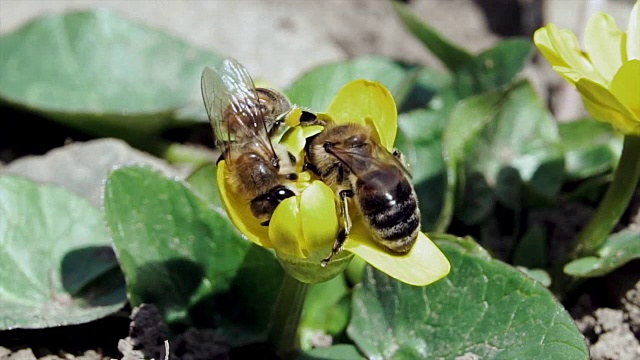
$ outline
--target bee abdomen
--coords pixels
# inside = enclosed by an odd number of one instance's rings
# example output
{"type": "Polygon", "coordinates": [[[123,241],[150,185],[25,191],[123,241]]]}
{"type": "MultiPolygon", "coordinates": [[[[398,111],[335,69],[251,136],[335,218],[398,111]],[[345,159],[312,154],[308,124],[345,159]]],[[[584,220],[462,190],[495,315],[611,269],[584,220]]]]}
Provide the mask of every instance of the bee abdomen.
{"type": "Polygon", "coordinates": [[[377,232],[381,239],[392,241],[401,239],[412,236],[419,227],[420,223],[419,214],[417,210],[417,204],[414,199],[409,198],[392,207],[381,209],[377,212],[365,214],[371,226],[377,232]]]}

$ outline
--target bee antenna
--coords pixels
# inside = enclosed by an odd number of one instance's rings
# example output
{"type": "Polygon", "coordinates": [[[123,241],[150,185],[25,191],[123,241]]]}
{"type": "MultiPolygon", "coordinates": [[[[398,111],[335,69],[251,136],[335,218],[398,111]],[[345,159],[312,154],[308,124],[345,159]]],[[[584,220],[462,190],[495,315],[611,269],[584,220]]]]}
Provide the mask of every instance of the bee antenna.
{"type": "Polygon", "coordinates": [[[272,163],[273,167],[278,168],[279,168],[279,160],[277,156],[272,158],[272,163]]]}

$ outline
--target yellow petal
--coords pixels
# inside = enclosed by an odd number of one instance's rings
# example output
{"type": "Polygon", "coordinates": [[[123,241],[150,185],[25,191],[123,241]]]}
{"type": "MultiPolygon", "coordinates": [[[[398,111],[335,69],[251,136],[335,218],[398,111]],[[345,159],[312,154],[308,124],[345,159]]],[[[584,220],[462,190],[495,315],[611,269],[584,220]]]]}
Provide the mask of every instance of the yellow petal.
{"type": "MultiPolygon", "coordinates": [[[[635,116],[636,120],[640,121],[640,60],[632,60],[623,64],[613,79],[611,86],[611,91],[635,116]]],[[[640,126],[640,122],[635,125],[640,126]]]]}
{"type": "Polygon", "coordinates": [[[373,125],[381,144],[391,151],[395,140],[397,129],[397,111],[395,102],[391,94],[383,85],[378,82],[359,79],[346,84],[335,96],[328,107],[327,111],[336,123],[357,123],[365,125],[373,125]]]}
{"type": "Polygon", "coordinates": [[[632,11],[629,18],[627,33],[626,51],[628,60],[636,59],[640,60],[640,0],[638,0],[633,7],[632,11]]]}
{"type": "Polygon", "coordinates": [[[568,82],[572,84],[574,84],[579,80],[585,77],[581,75],[583,74],[578,73],[571,68],[560,66],[553,66],[552,68],[568,82]]]}
{"type": "Polygon", "coordinates": [[[367,231],[362,226],[358,227],[354,223],[354,228],[345,245],[345,249],[359,256],[374,267],[392,277],[409,284],[419,286],[424,286],[432,283],[446,276],[450,270],[450,264],[446,257],[434,243],[424,234],[420,233],[417,240],[409,254],[402,256],[391,255],[376,245],[369,241],[367,231]]]}
{"type": "Polygon", "coordinates": [[[308,138],[321,132],[324,128],[323,126],[317,125],[309,125],[311,126],[306,126],[302,127],[304,136],[306,138],[308,138]]]}
{"type": "Polygon", "coordinates": [[[217,180],[219,192],[222,200],[230,219],[237,229],[250,240],[258,245],[265,247],[273,247],[268,237],[268,230],[266,226],[262,226],[259,222],[253,215],[250,208],[250,204],[237,200],[243,197],[231,193],[231,189],[227,187],[225,174],[226,168],[225,161],[220,161],[217,166],[217,180]]]}
{"type": "Polygon", "coordinates": [[[576,83],[576,87],[580,93],[586,109],[594,118],[601,121],[610,123],[615,128],[624,134],[640,134],[640,127],[638,127],[638,120],[631,111],[610,92],[610,90],[600,84],[588,79],[583,78],[576,83]]]}
{"type": "Polygon", "coordinates": [[[562,58],[556,51],[553,46],[549,37],[549,31],[557,31],[553,24],[548,24],[548,25],[537,30],[534,34],[534,42],[537,47],[549,63],[553,66],[560,66],[567,67],[567,64],[562,58]]]}
{"type": "Polygon", "coordinates": [[[576,37],[574,33],[566,29],[558,29],[552,24],[547,25],[549,40],[553,49],[557,54],[566,64],[566,66],[571,68],[583,76],[591,79],[604,85],[607,83],[600,73],[596,71],[591,63],[584,55],[581,50],[576,37]]]}
{"type": "Polygon", "coordinates": [[[300,108],[296,107],[290,112],[285,120],[285,124],[291,127],[292,127],[296,126],[300,124],[300,118],[302,114],[302,110],[300,108]]]}
{"type": "Polygon", "coordinates": [[[617,26],[614,19],[610,15],[600,12],[593,15],[588,22],[585,31],[585,48],[594,66],[602,75],[602,77],[609,83],[617,71],[622,64],[624,34],[617,26]]]}
{"type": "Polygon", "coordinates": [[[296,159],[300,160],[304,157],[303,153],[306,141],[304,132],[303,127],[299,126],[288,130],[281,140],[280,143],[285,145],[290,153],[294,155],[296,159]]]}
{"type": "Polygon", "coordinates": [[[277,207],[271,218],[268,234],[274,248],[280,253],[299,258],[307,257],[301,248],[303,239],[301,218],[298,206],[298,201],[297,197],[290,197],[281,202],[277,207]]]}
{"type": "Polygon", "coordinates": [[[339,230],[338,215],[333,191],[325,184],[321,181],[316,180],[311,183],[302,193],[300,197],[300,209],[303,235],[309,258],[318,262],[327,256],[337,236],[339,230]]]}

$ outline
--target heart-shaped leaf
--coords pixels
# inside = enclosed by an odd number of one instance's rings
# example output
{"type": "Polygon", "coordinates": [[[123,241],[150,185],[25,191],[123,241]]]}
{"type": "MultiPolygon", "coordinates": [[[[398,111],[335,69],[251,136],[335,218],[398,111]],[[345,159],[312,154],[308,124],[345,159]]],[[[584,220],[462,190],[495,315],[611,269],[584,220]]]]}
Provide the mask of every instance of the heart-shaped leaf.
{"type": "Polygon", "coordinates": [[[450,203],[459,184],[464,191],[462,197],[456,200],[457,210],[457,217],[467,224],[477,224],[490,215],[497,200],[510,209],[518,209],[522,201],[521,186],[541,197],[552,199],[562,184],[563,155],[556,124],[546,108],[539,100],[534,90],[528,82],[522,81],[507,89],[470,97],[459,102],[450,117],[443,140],[447,157],[448,187],[446,200],[450,203]]]}
{"type": "Polygon", "coordinates": [[[364,57],[353,60],[339,62],[317,67],[306,73],[297,80],[286,90],[291,101],[300,106],[307,107],[314,111],[325,111],[333,97],[344,85],[353,80],[362,78],[373,81],[379,81],[393,93],[402,86],[402,82],[405,77],[406,73],[403,67],[387,59],[378,57],[364,57]]]}
{"type": "Polygon", "coordinates": [[[457,93],[460,98],[465,98],[472,95],[488,91],[494,90],[513,81],[514,77],[523,69],[530,59],[533,53],[533,44],[531,41],[522,39],[508,39],[500,42],[493,47],[479,54],[459,68],[455,73],[455,88],[457,93]]]}
{"type": "Polygon", "coordinates": [[[163,130],[171,124],[174,113],[195,103],[200,109],[196,120],[206,121],[206,114],[201,104],[199,79],[203,66],[219,61],[220,57],[213,53],[192,47],[183,41],[160,31],[133,22],[108,11],[96,11],[76,12],[40,18],[0,38],[0,73],[4,74],[0,81],[0,100],[44,114],[61,122],[94,134],[133,136],[132,132],[140,136],[163,130]]]}
{"type": "Polygon", "coordinates": [[[210,163],[204,165],[197,169],[187,178],[187,182],[193,187],[194,191],[204,199],[211,205],[216,207],[219,209],[224,209],[224,206],[222,202],[217,184],[216,166],[210,163]]]}
{"type": "Polygon", "coordinates": [[[453,359],[459,357],[487,359],[588,359],[588,353],[584,339],[563,306],[542,286],[519,271],[499,261],[488,259],[464,252],[456,245],[451,246],[446,240],[439,243],[452,265],[451,273],[441,281],[426,287],[415,287],[401,283],[368,266],[364,282],[356,288],[352,308],[352,318],[347,332],[367,358],[389,358],[453,359]]]}
{"type": "Polygon", "coordinates": [[[445,66],[452,71],[456,70],[472,59],[472,55],[458,45],[452,43],[444,38],[438,31],[427,24],[423,21],[412,11],[410,7],[397,1],[393,1],[393,6],[395,11],[407,29],[431,51],[442,63],[445,66]]]}
{"type": "Polygon", "coordinates": [[[78,142],[54,149],[42,156],[24,156],[10,163],[0,170],[0,174],[10,174],[24,176],[36,181],[45,183],[56,184],[74,192],[89,201],[97,208],[102,205],[101,200],[104,179],[114,167],[132,163],[149,165],[169,176],[185,178],[185,171],[172,168],[165,162],[148,154],[131,147],[124,141],[110,138],[102,138],[84,142],[78,142]]]}
{"type": "Polygon", "coordinates": [[[106,316],[119,310],[126,301],[124,282],[111,247],[111,243],[100,212],[83,199],[63,189],[50,185],[41,185],[20,177],[10,176],[0,176],[0,330],[16,328],[42,328],[88,322],[106,316]]]}
{"type": "Polygon", "coordinates": [[[559,132],[562,139],[562,144],[565,149],[566,163],[565,171],[568,177],[572,180],[586,179],[595,175],[607,172],[613,168],[619,159],[622,147],[622,138],[614,133],[612,128],[609,124],[587,118],[559,124],[559,132]]]}
{"type": "Polygon", "coordinates": [[[571,262],[564,267],[564,272],[570,275],[578,277],[596,277],[605,275],[632,260],[640,258],[640,230],[636,229],[629,229],[609,236],[597,253],[598,256],[591,256],[578,259],[571,262]]]}
{"type": "Polygon", "coordinates": [[[236,345],[265,338],[271,307],[278,293],[283,274],[282,269],[270,252],[253,244],[240,236],[221,210],[212,207],[183,184],[144,167],[130,167],[119,169],[111,173],[106,182],[104,199],[105,214],[119,260],[127,281],[130,302],[135,306],[144,302],[153,303],[161,309],[170,324],[192,324],[218,327],[236,345]]]}
{"type": "Polygon", "coordinates": [[[512,262],[515,265],[523,266],[529,268],[546,268],[548,264],[547,234],[545,228],[538,224],[534,224],[527,229],[525,233],[519,241],[513,255],[512,262]]]}

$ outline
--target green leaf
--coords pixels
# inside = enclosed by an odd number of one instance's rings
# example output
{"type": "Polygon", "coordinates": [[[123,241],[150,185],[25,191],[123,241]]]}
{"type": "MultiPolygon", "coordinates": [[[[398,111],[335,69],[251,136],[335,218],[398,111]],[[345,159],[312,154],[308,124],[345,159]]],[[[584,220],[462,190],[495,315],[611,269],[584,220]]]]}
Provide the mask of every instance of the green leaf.
{"type": "Polygon", "coordinates": [[[60,122],[97,135],[108,135],[141,136],[156,133],[170,126],[175,112],[195,103],[201,109],[195,120],[206,121],[206,116],[200,96],[199,77],[204,66],[219,61],[220,57],[214,53],[194,48],[183,41],[160,31],[133,22],[107,10],[68,13],[40,18],[19,29],[0,38],[0,73],[4,74],[0,81],[0,100],[41,113],[60,122]]]}
{"type": "Polygon", "coordinates": [[[442,136],[446,121],[446,117],[440,116],[443,111],[421,109],[402,114],[399,118],[399,131],[396,142],[396,147],[404,154],[418,197],[421,213],[423,229],[432,230],[441,212],[446,186],[446,169],[442,151],[442,136]]]}
{"type": "Polygon", "coordinates": [[[571,262],[564,267],[564,272],[570,275],[578,277],[597,277],[605,275],[629,262],[629,261],[640,258],[640,231],[637,229],[631,229],[622,231],[609,236],[597,253],[598,256],[591,256],[578,259],[571,262]]]}
{"type": "Polygon", "coordinates": [[[24,156],[11,162],[5,167],[0,169],[0,174],[12,174],[26,177],[39,182],[59,185],[75,193],[88,200],[98,209],[102,204],[102,192],[104,180],[113,168],[131,163],[148,165],[159,170],[167,175],[182,178],[186,175],[184,170],[178,170],[171,167],[165,162],[146,153],[133,148],[122,140],[110,138],[101,138],[85,142],[76,142],[52,150],[45,155],[33,156],[24,156]]]}
{"type": "Polygon", "coordinates": [[[416,109],[425,108],[435,96],[442,91],[451,87],[452,77],[448,73],[427,67],[423,67],[412,65],[405,65],[406,74],[403,80],[393,91],[393,95],[398,107],[398,112],[401,113],[416,109]]]}
{"type": "Polygon", "coordinates": [[[552,281],[550,275],[545,270],[539,269],[533,269],[520,266],[515,267],[533,280],[538,282],[545,287],[549,287],[552,281]]]}
{"type": "Polygon", "coordinates": [[[216,168],[215,164],[209,163],[197,169],[187,178],[187,182],[192,186],[195,193],[199,195],[211,205],[216,207],[219,209],[224,209],[224,206],[220,197],[216,179],[216,168]]]}
{"type": "Polygon", "coordinates": [[[292,102],[300,106],[309,108],[314,111],[325,111],[336,92],[350,81],[361,78],[374,81],[379,81],[393,93],[402,87],[402,82],[406,75],[403,67],[387,59],[379,57],[363,57],[357,59],[334,63],[315,68],[304,74],[289,87],[286,92],[292,102]]]}
{"type": "Polygon", "coordinates": [[[346,344],[338,344],[330,347],[313,349],[301,354],[296,357],[297,360],[362,360],[367,359],[360,354],[355,346],[346,344]]]}
{"type": "Polygon", "coordinates": [[[458,251],[478,257],[487,260],[492,260],[492,258],[488,251],[481,246],[472,238],[468,236],[466,237],[458,237],[450,234],[442,233],[429,233],[429,238],[433,239],[439,246],[444,245],[444,246],[453,247],[457,248],[458,251]]]}
{"type": "Polygon", "coordinates": [[[553,199],[562,184],[563,153],[555,121],[538,98],[535,91],[528,82],[522,81],[507,89],[470,97],[459,102],[452,113],[444,133],[444,146],[447,157],[448,184],[445,204],[445,208],[452,207],[455,200],[458,218],[468,225],[477,224],[492,213],[496,200],[510,209],[517,210],[523,200],[521,185],[531,193],[547,199],[553,199]],[[455,199],[455,190],[463,190],[462,195],[455,199]]]}
{"type": "Polygon", "coordinates": [[[127,283],[130,302],[135,306],[144,302],[153,303],[161,309],[170,324],[192,324],[216,327],[236,345],[264,339],[271,307],[275,301],[284,272],[271,253],[242,238],[221,211],[209,205],[182,183],[165,177],[145,167],[120,168],[111,173],[105,185],[104,205],[106,218],[127,283]]]}
{"type": "Polygon", "coordinates": [[[455,73],[455,88],[457,93],[460,98],[465,98],[472,95],[488,91],[494,90],[513,81],[514,77],[521,71],[528,62],[533,54],[534,47],[531,41],[522,39],[508,39],[500,42],[492,48],[489,49],[476,56],[470,61],[459,67],[455,73]]]}
{"type": "Polygon", "coordinates": [[[397,1],[392,2],[395,11],[407,29],[431,51],[442,63],[445,66],[452,71],[456,70],[472,59],[472,55],[458,45],[454,44],[446,39],[435,29],[425,23],[412,11],[410,7],[397,1]]]}
{"type": "Polygon", "coordinates": [[[565,150],[566,162],[565,171],[570,180],[582,180],[611,170],[615,165],[620,156],[622,147],[622,137],[614,133],[610,125],[593,119],[586,118],[559,124],[559,131],[563,146],[565,150]]]}
{"type": "Polygon", "coordinates": [[[529,268],[546,268],[548,263],[547,246],[547,238],[546,229],[542,226],[537,224],[530,227],[525,233],[518,243],[514,253],[512,263],[529,268]]]}
{"type": "Polygon", "coordinates": [[[313,338],[317,333],[333,335],[339,335],[346,327],[349,319],[350,309],[350,293],[347,287],[346,280],[344,275],[340,275],[326,282],[315,284],[310,287],[306,296],[300,326],[302,349],[306,350],[311,348],[313,338]]]}
{"type": "Polygon", "coordinates": [[[20,177],[2,176],[0,180],[0,330],[19,328],[42,328],[83,323],[107,316],[121,309],[126,300],[124,283],[100,213],[85,200],[63,189],[49,185],[41,185],[20,177]]]}
{"type": "Polygon", "coordinates": [[[463,356],[471,358],[492,359],[588,359],[588,354],[585,342],[572,319],[561,304],[542,286],[519,271],[503,263],[460,251],[458,245],[450,246],[443,240],[439,244],[452,264],[451,273],[441,281],[426,287],[415,287],[399,282],[368,266],[365,280],[355,290],[352,308],[352,319],[348,328],[348,334],[367,358],[402,359],[452,359],[463,356]]]}

